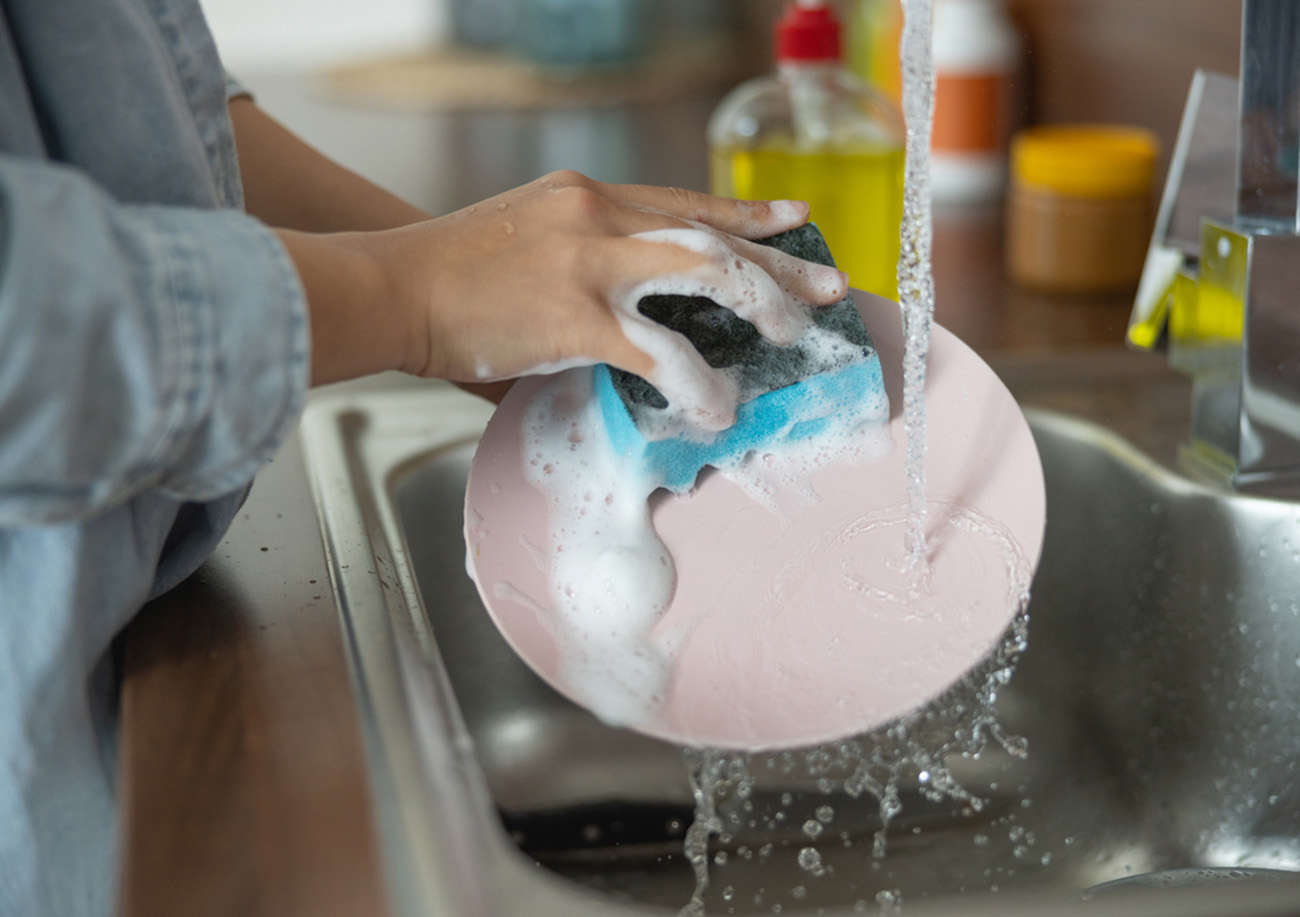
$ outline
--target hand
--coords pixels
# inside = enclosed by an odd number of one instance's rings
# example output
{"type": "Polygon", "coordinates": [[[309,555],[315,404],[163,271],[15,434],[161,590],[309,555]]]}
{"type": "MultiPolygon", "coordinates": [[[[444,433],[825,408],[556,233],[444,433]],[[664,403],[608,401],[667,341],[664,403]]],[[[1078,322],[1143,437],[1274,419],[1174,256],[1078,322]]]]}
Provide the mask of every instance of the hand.
{"type": "Polygon", "coordinates": [[[404,289],[398,298],[413,303],[424,319],[406,369],[417,374],[465,382],[485,382],[603,361],[648,378],[672,403],[690,407],[690,420],[703,428],[718,429],[733,423],[736,395],[722,375],[711,370],[685,338],[639,314],[636,303],[648,293],[678,293],[707,296],[753,322],[761,333],[779,343],[793,343],[806,327],[808,306],[836,302],[846,294],[847,278],[838,270],[808,263],[750,241],[799,226],[807,220],[807,206],[791,202],[740,202],[672,189],[606,185],[573,173],[557,173],[443,218],[384,234],[404,289]]]}
{"type": "Polygon", "coordinates": [[[281,231],[306,287],[313,315],[313,381],[326,381],[391,368],[462,383],[486,383],[602,361],[646,377],[699,428],[721,429],[733,422],[737,395],[723,375],[712,370],[684,337],[642,316],[635,307],[643,296],[654,293],[700,294],[734,310],[776,343],[793,343],[807,326],[807,307],[839,301],[847,290],[847,277],[837,270],[805,262],[751,241],[799,226],[807,220],[807,206],[793,202],[741,202],[673,189],[606,185],[573,173],[558,173],[447,216],[381,232],[313,235],[281,231]]]}

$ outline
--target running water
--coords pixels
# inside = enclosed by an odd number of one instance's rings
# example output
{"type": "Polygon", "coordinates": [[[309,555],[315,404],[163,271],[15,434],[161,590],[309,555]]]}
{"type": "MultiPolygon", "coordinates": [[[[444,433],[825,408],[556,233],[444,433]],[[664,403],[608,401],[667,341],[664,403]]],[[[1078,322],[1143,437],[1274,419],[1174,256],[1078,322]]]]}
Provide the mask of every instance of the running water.
{"type": "Polygon", "coordinates": [[[904,24],[900,51],[903,87],[902,98],[907,131],[904,203],[898,281],[905,333],[903,405],[909,514],[906,538],[915,591],[923,590],[927,576],[925,455],[926,449],[926,412],[924,400],[926,368],[934,306],[934,287],[931,266],[932,221],[931,217],[930,150],[934,79],[931,46],[932,0],[903,0],[904,24]]]}
{"type": "MultiPolygon", "coordinates": [[[[803,773],[823,773],[820,790],[854,799],[866,794],[879,801],[879,829],[872,841],[871,856],[878,861],[885,854],[886,831],[902,807],[900,785],[910,774],[920,793],[932,801],[949,798],[976,814],[988,801],[966,790],[948,769],[949,758],[978,758],[991,738],[1014,758],[1026,755],[1023,740],[1003,733],[994,711],[999,689],[1006,684],[1026,643],[1029,572],[1012,557],[1008,554],[1009,596],[1021,609],[1006,638],[990,658],[940,700],[874,734],[804,751],[767,758],[768,770],[778,761],[803,773]]],[[[903,404],[909,510],[905,537],[914,598],[928,590],[929,568],[926,538],[927,510],[925,460],[927,428],[924,394],[935,297],[931,261],[932,223],[930,175],[930,150],[934,81],[931,47],[932,0],[903,0],[904,24],[900,52],[907,133],[904,202],[898,282],[905,338],[903,404]]],[[[735,831],[754,826],[752,796],[756,785],[755,756],[702,750],[686,752],[697,813],[686,840],[685,853],[695,873],[696,891],[681,917],[704,915],[709,884],[709,841],[712,836],[725,843],[735,831]],[[726,806],[728,797],[742,804],[726,806]]],[[[808,845],[799,851],[799,867],[817,877],[825,872],[818,847],[808,845]]],[[[832,806],[822,805],[804,830],[814,841],[834,814],[832,806]]],[[[898,892],[884,891],[874,898],[881,911],[890,911],[900,904],[898,892]]],[[[729,902],[729,887],[721,894],[729,902]]]]}
{"type": "MultiPolygon", "coordinates": [[[[765,754],[687,748],[685,758],[695,802],[695,818],[686,835],[683,852],[696,877],[693,897],[679,912],[679,917],[702,917],[709,913],[781,912],[783,906],[760,900],[765,890],[774,897],[798,899],[797,890],[840,871],[849,886],[869,894],[887,847],[887,835],[908,801],[914,804],[953,802],[964,816],[976,819],[996,802],[1007,803],[996,782],[972,789],[962,784],[955,769],[1001,753],[1009,760],[1023,759],[1027,752],[1024,739],[1005,733],[995,713],[996,701],[1027,645],[1028,615],[1022,612],[1013,622],[1005,639],[981,665],[934,703],[867,735],[817,747],[765,754]],[[782,857],[793,857],[803,883],[787,890],[743,877],[754,863],[773,877],[792,873],[777,862],[782,857]],[[861,804],[876,807],[878,828],[860,840],[844,832],[851,825],[862,825],[861,804]],[[747,900],[731,904],[742,891],[747,900]]],[[[858,912],[892,913],[902,907],[902,889],[890,889],[852,906],[858,912]]],[[[1028,580],[1024,577],[1014,585],[1027,598],[1028,580]]],[[[989,844],[987,835],[975,834],[973,844],[989,844]]]]}

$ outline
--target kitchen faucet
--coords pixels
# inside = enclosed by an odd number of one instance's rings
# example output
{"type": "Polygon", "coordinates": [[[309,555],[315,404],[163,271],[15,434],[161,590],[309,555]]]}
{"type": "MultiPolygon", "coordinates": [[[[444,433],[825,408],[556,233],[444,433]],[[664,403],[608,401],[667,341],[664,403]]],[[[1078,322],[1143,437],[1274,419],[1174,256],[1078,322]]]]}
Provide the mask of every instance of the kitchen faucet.
{"type": "Polygon", "coordinates": [[[1297,176],[1300,141],[1300,0],[1244,0],[1239,80],[1202,71],[1195,75],[1184,113],[1128,334],[1129,344],[1142,349],[1167,348],[1171,364],[1193,378],[1191,430],[1179,457],[1182,468],[1199,478],[1215,480],[1240,491],[1281,496],[1300,496],[1300,203],[1297,176]]]}

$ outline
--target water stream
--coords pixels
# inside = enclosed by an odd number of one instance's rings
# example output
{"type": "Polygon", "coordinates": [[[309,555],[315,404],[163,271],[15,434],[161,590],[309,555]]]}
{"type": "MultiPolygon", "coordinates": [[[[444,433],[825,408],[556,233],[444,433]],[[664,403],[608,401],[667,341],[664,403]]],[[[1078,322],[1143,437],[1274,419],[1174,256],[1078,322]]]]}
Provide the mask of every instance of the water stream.
{"type": "MultiPolygon", "coordinates": [[[[873,797],[878,803],[879,827],[871,841],[870,858],[884,858],[889,824],[902,811],[902,781],[913,782],[919,795],[933,802],[951,800],[970,813],[980,812],[986,801],[962,787],[948,766],[951,757],[978,757],[991,739],[1013,757],[1026,753],[1023,741],[1003,733],[993,711],[1000,687],[1006,684],[1027,641],[1027,615],[1020,612],[1000,647],[974,672],[935,703],[872,734],[827,746],[769,756],[690,749],[685,754],[695,800],[695,820],[686,835],[685,854],[695,873],[696,889],[681,917],[703,916],[710,896],[710,843],[718,842],[713,863],[724,862],[729,848],[751,857],[756,854],[737,841],[748,830],[761,830],[763,818],[782,820],[794,799],[783,793],[777,814],[759,815],[753,798],[766,777],[811,779],[826,799],[804,822],[796,856],[798,866],[812,881],[831,872],[818,841],[835,816],[833,801],[873,797]]],[[[905,340],[903,402],[908,503],[906,547],[916,595],[927,591],[928,576],[925,455],[927,431],[925,397],[926,371],[935,301],[931,263],[932,217],[930,182],[930,146],[934,88],[931,42],[932,0],[903,0],[904,26],[901,42],[904,112],[907,128],[905,188],[898,281],[905,340]]],[[[858,908],[890,912],[901,906],[900,892],[885,889],[858,908]]],[[[1028,601],[1028,574],[1011,572],[1022,610],[1028,601]]],[[[733,914],[735,889],[726,884],[713,892],[733,914]]],[[[756,900],[746,903],[744,910],[763,905],[756,900]]],[[[758,855],[772,856],[770,843],[758,855]]]]}
{"type": "Polygon", "coordinates": [[[927,432],[924,392],[934,304],[934,285],[931,264],[932,220],[930,178],[930,148],[934,95],[934,75],[931,48],[932,0],[903,0],[904,24],[900,52],[903,88],[902,97],[907,134],[904,201],[898,283],[905,335],[903,403],[909,507],[907,536],[910,561],[916,580],[914,588],[923,588],[927,563],[926,540],[926,481],[924,464],[927,432]]]}

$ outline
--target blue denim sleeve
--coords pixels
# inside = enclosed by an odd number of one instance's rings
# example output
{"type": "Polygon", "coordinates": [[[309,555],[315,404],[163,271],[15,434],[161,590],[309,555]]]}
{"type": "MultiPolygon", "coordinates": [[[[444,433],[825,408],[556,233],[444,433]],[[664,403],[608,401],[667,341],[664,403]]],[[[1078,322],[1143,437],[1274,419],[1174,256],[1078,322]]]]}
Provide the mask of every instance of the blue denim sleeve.
{"type": "Polygon", "coordinates": [[[238,96],[247,96],[251,98],[253,94],[239,79],[228,72],[224,74],[226,90],[226,97],[228,101],[238,96]]]}
{"type": "Polygon", "coordinates": [[[269,229],[239,211],[121,205],[74,168],[0,153],[0,526],[81,518],[122,503],[149,487],[182,500],[209,500],[246,484],[294,426],[308,381],[309,333],[303,290],[286,251],[269,229]]]}

